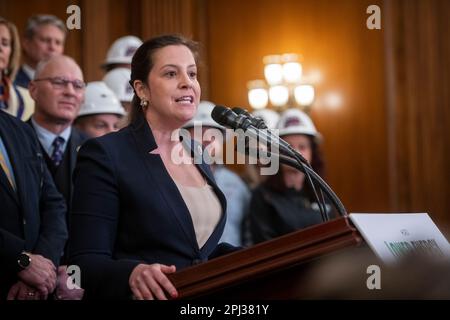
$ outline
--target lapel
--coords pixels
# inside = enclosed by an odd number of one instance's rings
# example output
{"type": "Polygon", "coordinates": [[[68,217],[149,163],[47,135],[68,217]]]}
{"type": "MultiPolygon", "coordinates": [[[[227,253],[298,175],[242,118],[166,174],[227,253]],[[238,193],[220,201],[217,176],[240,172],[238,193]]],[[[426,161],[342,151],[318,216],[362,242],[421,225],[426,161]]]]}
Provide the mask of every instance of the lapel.
{"type": "MultiPolygon", "coordinates": [[[[32,161],[31,157],[37,157],[41,161],[43,161],[42,156],[39,152],[37,138],[33,139],[36,143],[36,150],[37,154],[27,154],[23,152],[24,148],[23,144],[26,143],[23,139],[28,140],[29,137],[25,136],[28,133],[21,134],[20,138],[17,134],[25,131],[24,129],[15,127],[4,121],[0,126],[0,130],[2,130],[2,138],[4,142],[13,168],[16,184],[17,192],[15,193],[16,201],[18,201],[22,214],[22,218],[27,222],[24,226],[25,249],[29,250],[32,249],[38,235],[38,231],[37,227],[40,213],[30,208],[30,203],[27,199],[28,192],[33,189],[27,190],[27,176],[25,176],[31,172],[26,167],[26,161],[32,161]]],[[[3,121],[2,117],[0,117],[0,121],[3,121]]],[[[40,192],[39,188],[37,191],[40,192]]]]}
{"type": "Polygon", "coordinates": [[[3,170],[4,169],[0,169],[0,184],[5,191],[10,195],[12,199],[18,203],[19,203],[18,195],[17,194],[13,189],[6,175],[3,170]]]}
{"type": "Polygon", "coordinates": [[[157,145],[150,128],[146,120],[143,116],[139,116],[132,124],[133,129],[132,132],[137,145],[146,167],[146,171],[149,176],[151,176],[151,182],[157,181],[158,182],[155,186],[160,192],[161,197],[165,200],[166,205],[170,208],[172,213],[175,217],[181,230],[182,230],[186,238],[196,251],[199,251],[191,217],[178,189],[166,169],[159,154],[151,154],[151,152],[157,148],[157,145]]]}
{"type": "Polygon", "coordinates": [[[69,139],[68,146],[67,145],[70,158],[69,164],[71,173],[73,172],[75,168],[78,151],[81,145],[84,141],[85,139],[76,128],[72,126],[72,130],[71,135],[69,139]]]}
{"type": "Polygon", "coordinates": [[[17,132],[9,124],[4,121],[3,117],[0,117],[2,123],[0,126],[0,132],[12,166],[13,172],[15,178],[16,186],[17,190],[15,192],[10,184],[3,170],[0,176],[0,181],[5,187],[8,192],[16,202],[23,208],[23,205],[19,204],[23,203],[24,191],[23,189],[25,186],[23,182],[24,166],[22,150],[20,146],[21,142],[16,136],[17,132]]]}
{"type": "Polygon", "coordinates": [[[215,249],[222,235],[225,226],[226,218],[226,199],[224,195],[215,182],[211,172],[208,165],[204,163],[196,164],[196,166],[207,181],[208,184],[211,185],[222,206],[222,214],[220,219],[216,227],[212,233],[207,241],[201,249],[202,254],[205,259],[208,258],[209,254],[215,249]]]}
{"type": "MultiPolygon", "coordinates": [[[[159,189],[161,195],[165,201],[167,206],[170,208],[186,238],[197,253],[198,252],[205,253],[210,252],[214,249],[222,233],[217,231],[223,230],[225,220],[225,216],[224,197],[213,180],[208,174],[204,164],[196,165],[200,172],[214,189],[224,209],[220,222],[210,237],[201,250],[198,246],[192,219],[188,209],[176,185],[165,168],[161,158],[158,154],[150,154],[157,146],[151,130],[146,120],[143,116],[139,116],[132,124],[132,132],[147,169],[147,174],[151,176],[153,181],[159,181],[155,188],[159,189]]],[[[195,151],[191,147],[191,154],[195,157],[195,151]]]]}
{"type": "Polygon", "coordinates": [[[222,208],[222,215],[216,227],[204,245],[200,250],[202,254],[203,258],[207,258],[210,252],[214,250],[222,235],[226,220],[226,198],[215,182],[213,175],[208,164],[206,163],[211,163],[211,159],[201,144],[190,138],[190,135],[184,136],[182,130],[182,143],[184,147],[190,154],[194,161],[194,163],[199,171],[213,189],[221,204],[222,208]]]}

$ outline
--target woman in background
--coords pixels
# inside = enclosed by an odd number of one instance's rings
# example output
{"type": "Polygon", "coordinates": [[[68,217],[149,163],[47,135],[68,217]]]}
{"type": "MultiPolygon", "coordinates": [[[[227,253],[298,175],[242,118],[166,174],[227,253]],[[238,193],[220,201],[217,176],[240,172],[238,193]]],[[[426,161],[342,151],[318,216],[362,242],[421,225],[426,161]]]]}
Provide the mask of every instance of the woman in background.
{"type": "MultiPolygon", "coordinates": [[[[305,175],[297,170],[286,165],[281,165],[279,171],[274,175],[269,177],[257,188],[253,192],[246,224],[251,243],[255,244],[264,241],[322,222],[322,220],[317,203],[305,179],[305,175]]],[[[309,162],[315,172],[321,175],[323,170],[323,165],[318,146],[319,134],[310,118],[303,112],[297,109],[288,109],[281,116],[277,126],[279,130],[279,136],[287,142],[309,162]]]]}
{"type": "Polygon", "coordinates": [[[34,110],[34,103],[27,90],[14,85],[13,82],[19,67],[20,57],[20,44],[16,26],[4,18],[0,17],[0,109],[22,120],[26,120],[30,117],[34,110]]]}

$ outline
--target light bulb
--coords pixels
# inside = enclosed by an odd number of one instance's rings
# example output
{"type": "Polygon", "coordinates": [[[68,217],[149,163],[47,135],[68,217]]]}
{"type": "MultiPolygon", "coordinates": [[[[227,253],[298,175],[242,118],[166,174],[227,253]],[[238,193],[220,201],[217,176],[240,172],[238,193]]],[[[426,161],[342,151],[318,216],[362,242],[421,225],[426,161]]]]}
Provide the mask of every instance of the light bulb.
{"type": "Polygon", "coordinates": [[[255,109],[262,109],[266,107],[268,103],[268,94],[266,89],[262,88],[253,88],[255,89],[250,89],[248,92],[248,100],[251,107],[255,109]]]}
{"type": "Polygon", "coordinates": [[[310,85],[299,85],[294,89],[294,93],[295,99],[298,104],[302,106],[308,106],[312,104],[314,100],[315,96],[314,86],[310,85]]]}
{"type": "Polygon", "coordinates": [[[279,107],[283,106],[288,102],[289,98],[289,91],[287,87],[281,85],[277,85],[277,86],[270,87],[269,92],[269,98],[273,106],[279,107]]]}
{"type": "Polygon", "coordinates": [[[288,62],[283,65],[283,76],[286,82],[291,83],[297,83],[301,80],[302,72],[302,67],[300,63],[296,62],[288,62]]]}

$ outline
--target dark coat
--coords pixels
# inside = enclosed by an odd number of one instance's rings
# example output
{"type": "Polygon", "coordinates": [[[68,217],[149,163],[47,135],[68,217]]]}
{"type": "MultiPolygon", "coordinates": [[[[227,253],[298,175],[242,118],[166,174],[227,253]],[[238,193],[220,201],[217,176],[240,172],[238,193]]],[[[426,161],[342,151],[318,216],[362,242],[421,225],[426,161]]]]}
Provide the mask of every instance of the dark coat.
{"type": "MultiPolygon", "coordinates": [[[[216,255],[225,247],[217,245],[224,228],[226,217],[226,199],[217,186],[207,164],[198,164],[197,168],[214,190],[223,208],[220,221],[204,246],[199,248],[190,214],[186,205],[174,182],[167,171],[159,155],[149,153],[157,147],[150,127],[142,115],[135,122],[118,132],[87,141],[80,149],[74,176],[75,185],[71,221],[69,248],[70,262],[79,265],[82,271],[82,286],[86,291],[85,298],[131,298],[129,278],[133,269],[140,263],[159,263],[176,266],[178,270],[206,260],[216,255]]],[[[195,152],[198,148],[192,148],[197,159],[202,156],[195,152]]]]}
{"type": "Polygon", "coordinates": [[[16,282],[18,269],[17,258],[22,251],[27,251],[35,254],[39,254],[51,260],[57,267],[67,238],[67,230],[65,221],[66,207],[62,196],[56,189],[45,163],[36,136],[31,128],[17,119],[0,110],[0,135],[4,143],[10,159],[17,187],[17,193],[11,186],[4,172],[0,168],[0,295],[5,295],[12,284],[16,282]]]}
{"type": "Polygon", "coordinates": [[[315,210],[309,200],[304,194],[293,189],[288,189],[283,192],[274,191],[263,184],[253,191],[249,209],[248,222],[251,240],[253,244],[272,239],[288,233],[314,225],[323,222],[319,211],[315,210]]]}

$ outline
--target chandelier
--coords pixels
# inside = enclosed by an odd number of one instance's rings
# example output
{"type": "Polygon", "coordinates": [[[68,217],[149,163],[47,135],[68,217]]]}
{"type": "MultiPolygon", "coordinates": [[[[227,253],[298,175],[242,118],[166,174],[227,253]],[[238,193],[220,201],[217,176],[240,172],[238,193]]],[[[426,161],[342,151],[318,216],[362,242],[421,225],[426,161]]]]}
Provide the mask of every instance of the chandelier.
{"type": "Polygon", "coordinates": [[[268,55],[263,58],[265,80],[253,80],[248,82],[248,99],[250,106],[254,109],[264,109],[270,104],[276,109],[283,109],[293,107],[300,107],[303,111],[308,111],[314,101],[315,95],[315,89],[311,84],[302,82],[302,67],[299,55],[290,53],[279,55],[268,55]]]}

